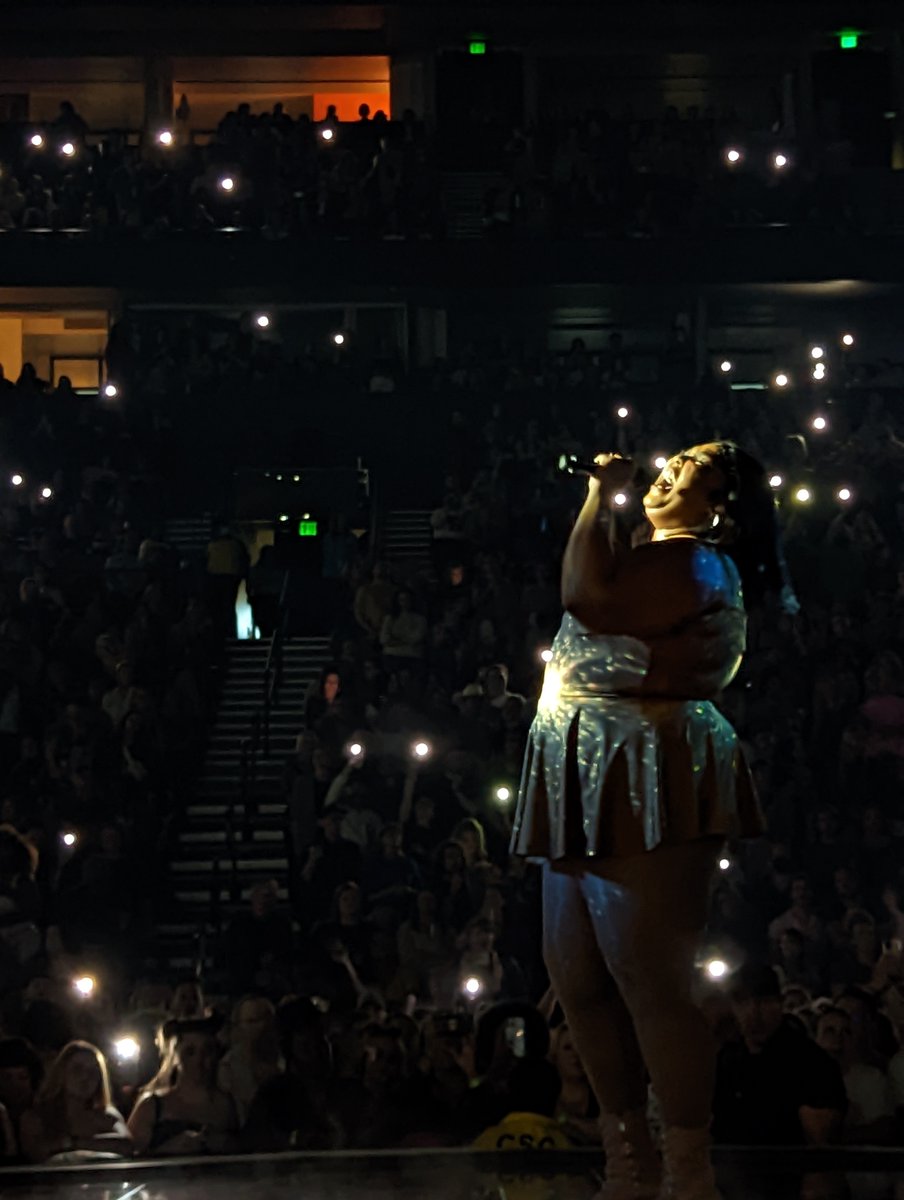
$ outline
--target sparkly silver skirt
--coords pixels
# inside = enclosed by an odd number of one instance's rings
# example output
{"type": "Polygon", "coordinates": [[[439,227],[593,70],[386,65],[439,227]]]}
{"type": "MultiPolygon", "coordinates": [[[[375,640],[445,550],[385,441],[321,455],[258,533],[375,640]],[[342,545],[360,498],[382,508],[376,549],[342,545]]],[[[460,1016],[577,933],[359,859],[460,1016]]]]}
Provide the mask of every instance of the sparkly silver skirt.
{"type": "Polygon", "coordinates": [[[606,694],[606,689],[627,690],[643,679],[650,658],[647,648],[637,639],[591,636],[567,616],[556,639],[526,751],[511,843],[513,854],[550,860],[571,856],[625,856],[649,851],[661,843],[676,844],[704,836],[753,837],[764,832],[764,822],[747,763],[734,729],[711,701],[606,694]]]}

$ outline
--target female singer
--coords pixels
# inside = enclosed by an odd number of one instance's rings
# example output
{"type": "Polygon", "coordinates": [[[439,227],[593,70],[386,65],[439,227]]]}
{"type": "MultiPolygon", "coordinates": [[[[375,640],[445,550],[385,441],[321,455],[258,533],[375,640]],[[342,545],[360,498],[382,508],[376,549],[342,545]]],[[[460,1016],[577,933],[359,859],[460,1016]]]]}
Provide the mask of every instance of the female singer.
{"type": "Polygon", "coordinates": [[[725,838],[760,835],[764,825],[737,735],[712,702],[736,674],[744,651],[746,623],[741,577],[748,600],[783,582],[772,495],[762,466],[730,442],[694,446],[671,458],[642,501],[653,531],[650,544],[619,551],[607,531],[612,495],[628,484],[635,468],[615,454],[600,455],[564,555],[561,590],[565,615],[556,636],[526,754],[512,839],[512,852],[544,861],[544,953],[552,982],[600,1105],[607,1174],[601,1200],[714,1200],[717,1196],[708,1154],[715,1060],[714,1042],[691,996],[697,946],[705,924],[710,884],[725,838]],[[664,1116],[662,1164],[645,1121],[648,1076],[664,1116]]]}

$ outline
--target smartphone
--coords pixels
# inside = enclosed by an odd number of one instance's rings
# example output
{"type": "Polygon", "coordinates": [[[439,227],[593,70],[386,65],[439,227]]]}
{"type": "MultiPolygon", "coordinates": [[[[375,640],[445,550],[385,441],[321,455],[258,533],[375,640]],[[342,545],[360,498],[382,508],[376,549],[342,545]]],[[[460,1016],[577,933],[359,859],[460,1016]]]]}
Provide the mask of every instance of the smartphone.
{"type": "Polygon", "coordinates": [[[523,1017],[513,1017],[506,1020],[504,1030],[506,1044],[514,1057],[520,1059],[524,1058],[526,1053],[525,1021],[523,1017]]]}

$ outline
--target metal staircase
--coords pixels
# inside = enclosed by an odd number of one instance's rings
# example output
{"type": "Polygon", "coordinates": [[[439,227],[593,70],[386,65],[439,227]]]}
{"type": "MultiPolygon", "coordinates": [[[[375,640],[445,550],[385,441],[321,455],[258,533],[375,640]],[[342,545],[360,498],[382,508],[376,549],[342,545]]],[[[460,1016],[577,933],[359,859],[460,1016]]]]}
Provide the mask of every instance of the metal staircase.
{"type": "MultiPolygon", "coordinates": [[[[321,637],[292,639],[283,643],[281,681],[266,719],[264,715],[265,676],[270,642],[235,640],[228,641],[221,698],[196,796],[187,808],[171,860],[173,903],[171,919],[157,925],[158,957],[175,970],[191,970],[199,959],[199,938],[208,941],[241,905],[256,882],[276,878],[282,898],[287,898],[288,858],[286,835],[287,807],[280,778],[303,722],[304,706],[308,690],[329,658],[329,639],[321,637]]],[[[208,956],[200,949],[202,962],[208,956]]]]}
{"type": "Polygon", "coordinates": [[[430,561],[433,536],[430,522],[431,510],[396,510],[388,513],[384,527],[382,556],[396,568],[398,576],[405,576],[430,561]]]}

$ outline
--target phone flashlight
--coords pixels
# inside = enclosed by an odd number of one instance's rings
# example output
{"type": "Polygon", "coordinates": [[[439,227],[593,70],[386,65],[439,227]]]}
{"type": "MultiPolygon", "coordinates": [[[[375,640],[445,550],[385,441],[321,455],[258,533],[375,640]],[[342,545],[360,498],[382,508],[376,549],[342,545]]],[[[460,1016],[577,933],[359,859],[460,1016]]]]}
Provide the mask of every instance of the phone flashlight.
{"type": "Polygon", "coordinates": [[[483,985],[480,979],[475,976],[469,976],[463,981],[462,988],[467,995],[472,998],[476,997],[481,993],[483,985]]]}
{"type": "Polygon", "coordinates": [[[116,1040],[113,1045],[114,1051],[119,1062],[123,1063],[136,1062],[140,1056],[141,1050],[141,1044],[134,1036],[126,1035],[116,1040]]]}
{"type": "Polygon", "coordinates": [[[89,975],[85,975],[73,979],[73,988],[83,998],[90,998],[94,993],[96,989],[96,979],[89,975]]]}

